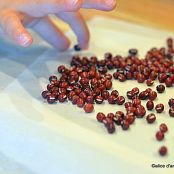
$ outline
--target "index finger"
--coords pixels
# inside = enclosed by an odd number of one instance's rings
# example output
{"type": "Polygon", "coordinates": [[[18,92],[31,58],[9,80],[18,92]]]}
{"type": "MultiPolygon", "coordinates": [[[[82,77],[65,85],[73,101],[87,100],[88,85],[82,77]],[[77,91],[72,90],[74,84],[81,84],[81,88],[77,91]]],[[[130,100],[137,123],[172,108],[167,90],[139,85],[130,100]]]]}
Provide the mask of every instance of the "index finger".
{"type": "Polygon", "coordinates": [[[83,8],[93,8],[99,10],[110,11],[114,9],[115,9],[116,5],[116,0],[84,0],[83,4],[82,5],[83,8]]]}

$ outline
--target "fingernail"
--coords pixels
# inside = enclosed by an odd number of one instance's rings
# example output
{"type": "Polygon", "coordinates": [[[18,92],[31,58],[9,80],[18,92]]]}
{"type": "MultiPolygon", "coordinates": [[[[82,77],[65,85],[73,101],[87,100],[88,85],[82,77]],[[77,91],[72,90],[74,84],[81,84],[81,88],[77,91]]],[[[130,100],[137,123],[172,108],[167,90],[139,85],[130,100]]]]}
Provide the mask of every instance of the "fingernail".
{"type": "Polygon", "coordinates": [[[32,39],[30,35],[26,33],[24,33],[20,34],[17,38],[17,42],[22,46],[25,47],[29,46],[32,42],[32,39]]]}
{"type": "Polygon", "coordinates": [[[85,43],[83,43],[79,44],[79,47],[84,50],[88,49],[89,45],[89,43],[87,42],[85,43]]]}

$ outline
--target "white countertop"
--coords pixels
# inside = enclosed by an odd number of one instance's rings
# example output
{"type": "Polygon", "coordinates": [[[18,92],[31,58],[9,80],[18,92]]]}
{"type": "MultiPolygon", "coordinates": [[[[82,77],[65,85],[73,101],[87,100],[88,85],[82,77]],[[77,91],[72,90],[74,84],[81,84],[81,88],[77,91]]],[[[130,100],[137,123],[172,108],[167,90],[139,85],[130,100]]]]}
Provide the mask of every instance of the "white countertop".
{"type": "MultiPolygon", "coordinates": [[[[37,37],[34,46],[23,50],[8,41],[1,40],[0,57],[0,174],[86,174],[113,174],[118,173],[122,174],[133,173],[151,174],[162,173],[169,174],[173,173],[174,169],[155,169],[150,166],[153,164],[170,164],[174,165],[174,139],[173,128],[174,118],[169,117],[167,112],[158,115],[157,123],[148,126],[145,119],[137,119],[135,124],[131,126],[130,130],[125,132],[118,128],[116,133],[112,135],[108,134],[103,126],[97,122],[95,116],[98,111],[102,111],[106,113],[119,110],[123,110],[124,106],[113,106],[106,104],[95,106],[95,112],[86,115],[83,110],[74,106],[70,102],[62,104],[49,105],[42,99],[40,94],[46,87],[49,76],[56,73],[57,66],[61,64],[68,65],[72,55],[75,53],[71,50],[65,53],[58,53],[37,37]],[[169,127],[169,131],[166,135],[164,142],[157,142],[154,137],[160,123],[166,122],[169,127]],[[169,149],[169,154],[165,157],[159,157],[157,150],[164,143],[169,149]]],[[[119,21],[98,17],[89,22],[92,37],[89,50],[81,54],[89,55],[94,54],[101,58],[105,52],[110,51],[115,54],[122,54],[126,55],[128,48],[135,47],[139,49],[141,58],[152,46],[164,46],[166,37],[174,36],[174,33],[147,28],[119,21]]],[[[120,94],[125,96],[126,92],[136,86],[143,90],[148,87],[144,84],[138,84],[134,81],[130,81],[123,83],[114,80],[113,88],[119,90],[120,94]]],[[[159,94],[155,103],[165,103],[166,111],[168,110],[167,101],[174,95],[174,88],[168,88],[164,94],[159,94]]],[[[67,33],[75,44],[75,36],[71,33],[67,33]]],[[[155,85],[151,88],[155,89],[155,85]]]]}

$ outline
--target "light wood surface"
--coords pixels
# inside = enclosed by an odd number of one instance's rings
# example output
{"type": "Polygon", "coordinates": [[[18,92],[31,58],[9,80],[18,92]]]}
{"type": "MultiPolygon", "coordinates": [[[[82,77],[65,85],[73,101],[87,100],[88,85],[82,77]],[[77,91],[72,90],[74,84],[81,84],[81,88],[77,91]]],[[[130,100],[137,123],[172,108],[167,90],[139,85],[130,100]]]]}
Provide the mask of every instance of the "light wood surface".
{"type": "Polygon", "coordinates": [[[166,29],[172,31],[174,31],[174,0],[117,0],[117,7],[114,11],[110,12],[102,12],[94,10],[82,10],[82,12],[83,16],[87,19],[89,19],[95,16],[96,15],[102,15],[117,19],[120,19],[143,25],[154,27],[162,29],[166,29]]]}

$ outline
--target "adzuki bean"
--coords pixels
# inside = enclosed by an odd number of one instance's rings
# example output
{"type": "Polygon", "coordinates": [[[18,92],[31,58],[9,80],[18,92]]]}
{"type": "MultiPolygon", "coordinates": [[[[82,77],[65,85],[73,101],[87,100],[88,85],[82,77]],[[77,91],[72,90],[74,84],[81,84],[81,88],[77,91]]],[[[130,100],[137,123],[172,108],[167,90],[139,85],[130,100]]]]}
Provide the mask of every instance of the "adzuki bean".
{"type": "MultiPolygon", "coordinates": [[[[138,59],[138,50],[133,48],[128,50],[128,56],[124,57],[119,55],[113,56],[113,54],[109,52],[104,54],[104,59],[100,60],[95,56],[88,57],[76,55],[72,57],[70,64],[70,68],[61,65],[57,67],[57,71],[61,76],[51,75],[49,78],[49,83],[46,88],[46,90],[42,92],[42,96],[49,104],[58,103],[62,103],[68,100],[79,107],[84,109],[85,113],[90,113],[94,111],[94,104],[101,104],[105,100],[107,100],[109,104],[114,104],[123,105],[125,102],[125,115],[122,111],[118,111],[114,114],[109,112],[106,117],[105,114],[101,112],[98,113],[96,117],[98,121],[104,124],[107,129],[108,133],[114,133],[116,129],[115,124],[122,127],[123,130],[127,130],[136,118],[141,118],[145,116],[146,112],[145,106],[141,105],[141,100],[147,100],[146,107],[150,112],[154,107],[154,101],[157,97],[157,93],[164,93],[165,87],[172,87],[174,82],[174,63],[172,59],[174,55],[173,40],[169,37],[167,40],[167,48],[162,47],[161,49],[153,48],[149,50],[143,59],[138,59]],[[114,89],[110,92],[113,86],[113,80],[118,80],[121,82],[134,79],[139,83],[145,83],[151,87],[156,79],[160,82],[166,85],[160,84],[156,86],[156,92],[149,88],[141,92],[138,87],[135,87],[131,90],[127,91],[126,95],[130,102],[126,102],[124,96],[120,96],[118,90],[114,89]],[[114,70],[114,74],[109,74],[109,70],[114,70]]],[[[160,141],[164,139],[164,133],[168,131],[168,126],[163,122],[159,127],[160,131],[156,132],[156,139],[160,141]]],[[[174,100],[172,97],[168,102],[169,108],[169,115],[174,118],[174,100]]],[[[155,122],[156,118],[155,114],[151,113],[146,116],[147,123],[151,123],[155,122]]],[[[164,111],[164,104],[156,104],[155,109],[158,114],[164,111]]],[[[164,146],[159,149],[159,154],[163,156],[167,154],[167,148],[164,146]]],[[[78,44],[74,46],[74,51],[80,51],[81,49],[78,44]]]]}

